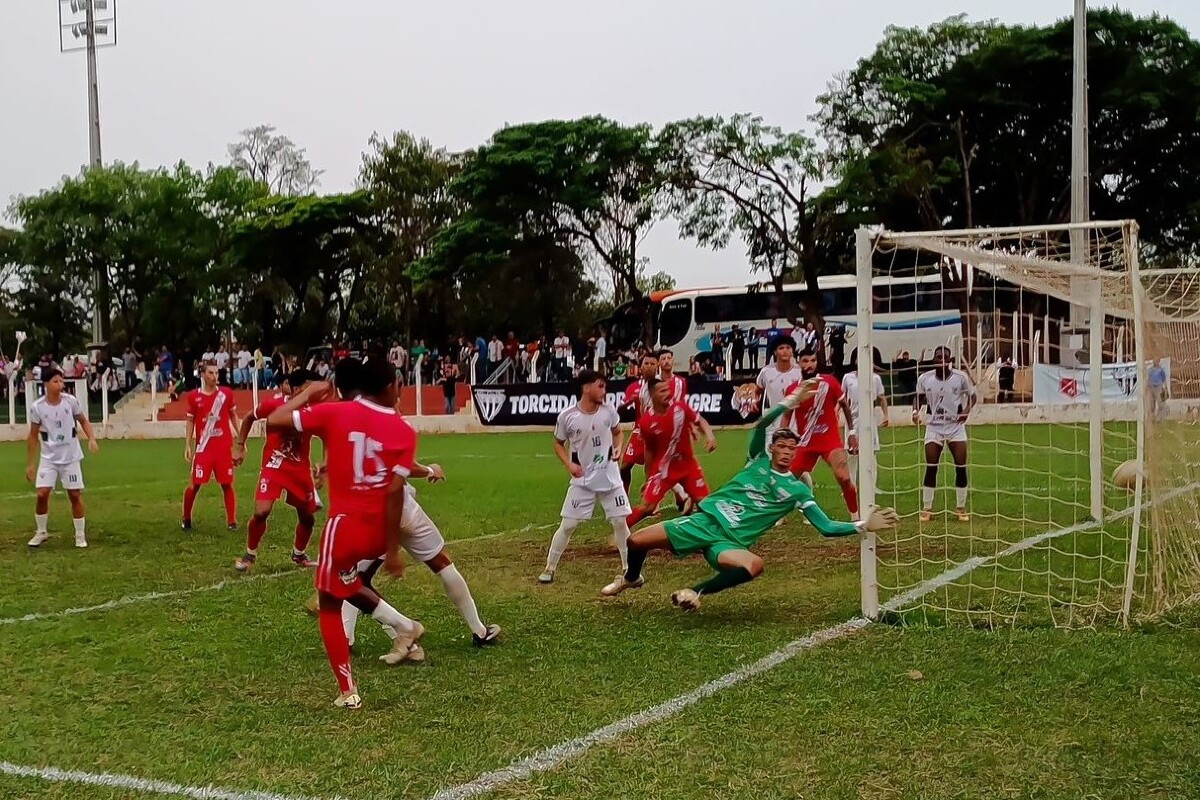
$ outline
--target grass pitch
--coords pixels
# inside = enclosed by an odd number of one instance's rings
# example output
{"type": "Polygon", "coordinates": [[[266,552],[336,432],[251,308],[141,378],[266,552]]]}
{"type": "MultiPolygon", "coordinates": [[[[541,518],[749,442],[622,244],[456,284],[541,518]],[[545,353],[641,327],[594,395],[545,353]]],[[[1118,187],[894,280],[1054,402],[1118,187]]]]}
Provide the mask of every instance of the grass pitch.
{"type": "MultiPolygon", "coordinates": [[[[192,534],[178,531],[179,503],[187,472],[180,442],[109,442],[85,463],[90,549],[74,550],[65,497],[52,498],[50,543],[30,553],[33,493],[23,479],[23,444],[0,445],[0,619],[51,613],[159,592],[166,596],[88,612],[0,625],[0,656],[5,712],[0,721],[0,762],[316,798],[422,798],[679,695],[808,633],[850,619],[858,609],[858,546],[853,540],[822,541],[796,518],[766,537],[761,548],[768,570],[761,580],[706,600],[698,614],[682,615],[666,602],[670,592],[707,574],[702,561],[651,558],[645,588],[603,601],[597,590],[618,571],[603,521],[579,529],[551,587],[536,585],[567,482],[544,434],[423,437],[420,457],[447,467],[449,483],[418,489],[422,503],[441,527],[486,620],[505,627],[503,645],[479,651],[434,577],[419,565],[381,590],[394,605],[427,625],[428,664],[389,669],[376,660],[387,640],[370,619],[360,622],[354,667],[367,707],[357,714],[331,708],[336,691],[313,619],[302,611],[312,580],[288,561],[293,517],[278,505],[251,580],[232,571],[245,535],[224,530],[219,491],[210,485],[200,495],[192,534]]],[[[1186,615],[1133,633],[877,626],[814,649],[761,676],[525,780],[501,785],[493,797],[1020,798],[1188,798],[1200,796],[1200,616],[1186,615]]],[[[0,798],[154,798],[133,790],[0,776],[0,798]]],[[[701,457],[712,483],[728,478],[741,463],[746,433],[725,432],[718,453],[701,457]]],[[[1009,485],[999,451],[980,447],[974,469],[980,487],[1009,485]]],[[[842,516],[842,498],[823,470],[817,497],[833,515],[842,516]]],[[[238,472],[241,521],[249,514],[256,468],[238,472]]],[[[1018,520],[1022,499],[993,492],[1001,512],[1018,520]]]]}

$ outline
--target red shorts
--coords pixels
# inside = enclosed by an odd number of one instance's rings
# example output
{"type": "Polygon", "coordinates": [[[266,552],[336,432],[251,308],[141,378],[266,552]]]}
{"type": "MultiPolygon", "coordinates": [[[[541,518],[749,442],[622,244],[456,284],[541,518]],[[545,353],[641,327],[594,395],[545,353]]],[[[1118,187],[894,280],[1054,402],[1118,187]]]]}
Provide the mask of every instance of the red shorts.
{"type": "Polygon", "coordinates": [[[648,476],[642,492],[643,507],[655,508],[675,485],[681,485],[690,499],[696,502],[708,496],[710,491],[699,463],[693,460],[673,463],[668,470],[666,476],[662,477],[657,469],[652,471],[648,468],[648,476]]]}
{"type": "Polygon", "coordinates": [[[636,428],[631,433],[620,463],[621,467],[629,467],[635,465],[641,465],[645,463],[645,457],[644,442],[639,432],[636,428]]]}
{"type": "Polygon", "coordinates": [[[193,459],[191,477],[193,485],[204,485],[211,479],[215,479],[219,485],[230,485],[233,481],[234,467],[231,449],[215,448],[196,453],[193,459]]]}
{"type": "Polygon", "coordinates": [[[360,561],[378,558],[385,552],[386,546],[383,515],[379,514],[336,514],[329,517],[322,533],[319,559],[314,578],[314,583],[317,590],[344,600],[356,595],[363,585],[357,566],[360,561]]]}
{"type": "Polygon", "coordinates": [[[839,450],[845,450],[845,445],[839,436],[824,434],[811,440],[807,446],[798,446],[790,468],[793,475],[799,475],[806,472],[811,472],[819,460],[823,460],[829,463],[833,453],[839,450]]]}
{"type": "Polygon", "coordinates": [[[317,510],[315,486],[311,472],[304,470],[264,469],[260,471],[258,486],[255,497],[256,501],[274,502],[284,495],[286,503],[299,510],[306,510],[313,514],[317,510]]]}

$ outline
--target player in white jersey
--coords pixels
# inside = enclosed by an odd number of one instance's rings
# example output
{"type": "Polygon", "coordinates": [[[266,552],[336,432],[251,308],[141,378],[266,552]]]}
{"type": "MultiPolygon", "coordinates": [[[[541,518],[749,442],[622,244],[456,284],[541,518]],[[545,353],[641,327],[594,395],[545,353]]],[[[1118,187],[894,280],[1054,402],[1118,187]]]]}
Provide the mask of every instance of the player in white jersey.
{"type": "MultiPolygon", "coordinates": [[[[784,335],[775,338],[773,354],[775,360],[761,369],[756,379],[760,395],[763,399],[762,410],[764,415],[769,408],[776,406],[787,396],[789,387],[804,380],[801,368],[795,360],[796,344],[792,336],[784,335]]],[[[773,423],[767,434],[768,440],[783,423],[782,420],[773,423]]]]}
{"type": "MultiPolygon", "coordinates": [[[[851,412],[851,420],[850,427],[846,429],[846,448],[849,455],[849,466],[852,477],[858,475],[858,456],[861,447],[867,446],[859,442],[858,435],[859,409],[859,378],[857,368],[857,351],[853,351],[851,358],[851,369],[842,379],[843,391],[851,412]]],[[[877,453],[881,448],[879,428],[888,426],[888,404],[885,391],[881,377],[872,370],[871,375],[871,394],[873,401],[871,413],[873,448],[877,453]],[[882,410],[882,422],[876,418],[873,410],[876,405],[882,410]]]]}
{"type": "Polygon", "coordinates": [[[968,491],[968,478],[967,465],[968,453],[966,421],[977,400],[975,388],[965,372],[953,368],[951,350],[941,345],[934,352],[934,369],[921,374],[918,379],[916,395],[912,416],[914,423],[919,423],[921,408],[927,407],[925,442],[926,467],[923,486],[921,521],[930,522],[939,465],[944,447],[949,447],[955,466],[956,514],[960,521],[970,521],[966,506],[968,491]]]}
{"type": "Polygon", "coordinates": [[[613,537],[623,568],[627,565],[627,541],[630,533],[625,519],[631,511],[627,495],[621,481],[617,460],[623,437],[616,408],[606,403],[606,385],[603,376],[585,368],[578,376],[581,392],[580,401],[559,414],[554,434],[556,454],[572,478],[562,508],[560,525],[553,535],[545,570],[538,578],[541,583],[553,582],[558,563],[569,542],[570,536],[580,523],[592,517],[595,506],[598,500],[613,528],[613,537]]]}
{"type": "Polygon", "coordinates": [[[28,459],[25,477],[36,485],[37,495],[35,510],[36,532],[27,545],[32,548],[40,547],[48,538],[47,526],[49,497],[56,484],[60,483],[67,492],[72,510],[76,548],[87,548],[84,505],[81,497],[84,486],[81,464],[83,456],[77,433],[80,428],[88,440],[90,453],[98,453],[99,446],[89,421],[77,397],[63,391],[65,383],[60,370],[49,368],[41,373],[45,388],[44,396],[34,401],[29,410],[30,431],[27,439],[28,459]],[[34,455],[40,455],[35,471],[34,455]]]}

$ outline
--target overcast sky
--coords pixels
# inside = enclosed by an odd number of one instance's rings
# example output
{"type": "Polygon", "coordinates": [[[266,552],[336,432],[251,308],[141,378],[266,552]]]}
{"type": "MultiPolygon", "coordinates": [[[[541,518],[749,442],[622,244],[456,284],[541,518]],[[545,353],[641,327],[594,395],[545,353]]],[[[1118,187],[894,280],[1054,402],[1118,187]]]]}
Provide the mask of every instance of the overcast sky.
{"type": "MultiPolygon", "coordinates": [[[[316,167],[325,170],[319,190],[340,191],[353,187],[362,151],[371,132],[404,129],[454,150],[476,146],[506,123],[602,114],[626,123],[667,121],[702,114],[756,113],[782,127],[811,129],[808,119],[829,78],[870,52],[888,24],[923,25],[966,10],[972,18],[1043,24],[1071,13],[1072,0],[562,0],[492,0],[485,2],[377,0],[118,0],[119,46],[99,52],[99,76],[103,158],[152,166],[184,160],[195,165],[226,160],[226,145],[251,125],[271,123],[305,149],[316,167]]],[[[16,195],[34,193],[79,170],[88,157],[85,63],[83,53],[59,54],[57,0],[0,0],[0,207],[16,195]]],[[[664,222],[651,233],[645,248],[655,270],[666,270],[685,286],[745,283],[748,274],[740,246],[714,254],[679,239],[673,226],[664,222]]],[[[1120,5],[1142,15],[1158,11],[1200,34],[1200,0],[1125,0],[1120,5]]]]}

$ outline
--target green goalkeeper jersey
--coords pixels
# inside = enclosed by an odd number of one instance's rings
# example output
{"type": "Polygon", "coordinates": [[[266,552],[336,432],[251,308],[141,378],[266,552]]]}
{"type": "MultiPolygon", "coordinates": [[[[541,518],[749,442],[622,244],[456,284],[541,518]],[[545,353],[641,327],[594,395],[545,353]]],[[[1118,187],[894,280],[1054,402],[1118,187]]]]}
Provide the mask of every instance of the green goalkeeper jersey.
{"type": "Polygon", "coordinates": [[[828,536],[852,535],[860,530],[852,523],[830,520],[818,506],[809,485],[788,472],[778,472],[772,469],[770,456],[765,450],[766,428],[787,410],[782,405],[778,405],[760,420],[751,436],[748,464],[730,480],[698,504],[699,508],[717,521],[732,540],[749,547],[786,515],[800,509],[822,534],[828,536]]]}

